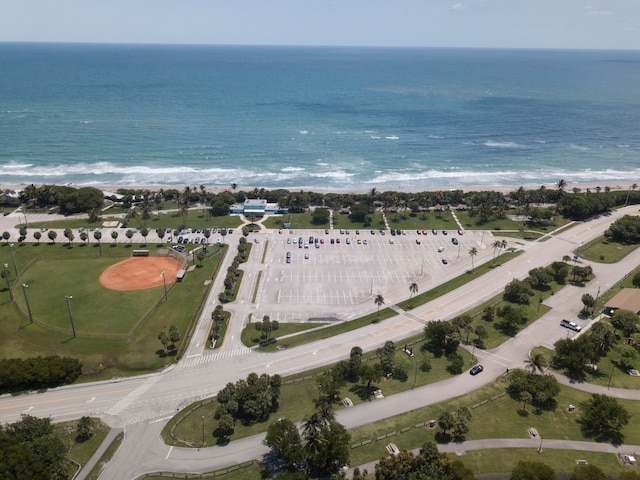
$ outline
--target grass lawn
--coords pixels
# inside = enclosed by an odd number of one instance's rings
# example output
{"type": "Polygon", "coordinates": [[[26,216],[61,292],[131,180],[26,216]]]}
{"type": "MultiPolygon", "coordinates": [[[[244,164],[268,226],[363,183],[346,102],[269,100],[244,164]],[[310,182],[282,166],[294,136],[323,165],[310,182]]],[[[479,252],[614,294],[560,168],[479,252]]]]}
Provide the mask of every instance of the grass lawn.
{"type": "MultiPolygon", "coordinates": [[[[129,220],[127,228],[141,228],[146,226],[149,230],[172,228],[237,228],[242,222],[238,216],[227,215],[214,217],[198,208],[189,210],[186,216],[181,215],[179,211],[161,211],[159,217],[157,211],[153,208],[151,216],[146,222],[139,218],[134,218],[129,220]]],[[[34,231],[43,228],[53,228],[60,229],[69,228],[76,229],[80,227],[93,228],[103,228],[103,221],[123,220],[115,214],[121,213],[114,209],[108,209],[102,216],[101,220],[91,224],[87,218],[52,216],[51,221],[34,222],[29,224],[27,231],[27,237],[31,240],[34,231]]],[[[88,232],[90,238],[93,242],[93,232],[88,232]]],[[[47,238],[44,232],[42,238],[47,238]]]]}
{"type": "MultiPolygon", "coordinates": [[[[352,320],[335,324],[322,329],[300,334],[283,340],[289,349],[291,348],[334,336],[363,327],[377,321],[382,321],[398,314],[389,308],[381,309],[378,317],[378,312],[374,312],[368,315],[352,320]]],[[[253,326],[248,326],[243,330],[242,339],[246,346],[252,346],[253,338],[257,332],[253,326]]],[[[276,341],[276,342],[260,348],[261,351],[276,351],[279,345],[284,343],[276,341]]]]}
{"type": "MultiPolygon", "coordinates": [[[[54,424],[54,430],[68,448],[68,452],[67,457],[78,463],[83,467],[89,460],[102,443],[109,431],[109,427],[98,419],[93,418],[94,426],[92,430],[92,434],[89,439],[83,442],[76,441],[77,433],[77,421],[72,421],[54,424]]],[[[74,466],[71,472],[75,473],[76,469],[74,466]]]]}
{"type": "MultiPolygon", "coordinates": [[[[278,330],[274,330],[271,334],[271,338],[277,338],[315,328],[327,325],[326,323],[315,322],[303,323],[284,323],[280,322],[278,330]]],[[[262,333],[257,331],[254,326],[256,322],[248,324],[243,330],[241,334],[241,340],[245,345],[250,346],[258,345],[265,338],[261,337],[262,333]]],[[[260,319],[256,319],[256,321],[261,321],[260,319]]]]}
{"type": "Polygon", "coordinates": [[[260,480],[266,478],[263,474],[263,468],[258,462],[248,462],[248,463],[222,470],[213,472],[208,472],[201,474],[178,473],[174,475],[169,472],[165,475],[144,474],[135,480],[165,480],[168,478],[178,478],[188,480],[201,480],[204,478],[219,478],[238,480],[260,480]]]}
{"type": "Polygon", "coordinates": [[[503,449],[479,450],[466,452],[453,458],[460,460],[477,475],[506,473],[510,472],[518,461],[539,461],[548,465],[558,473],[570,474],[576,465],[576,460],[587,460],[590,465],[594,465],[600,468],[609,475],[618,475],[623,469],[615,454],[583,451],[544,449],[540,454],[536,448],[505,448],[503,449]]]}
{"type": "Polygon", "coordinates": [[[575,252],[578,256],[594,262],[605,263],[616,263],[621,260],[627,255],[636,249],[639,245],[628,245],[615,242],[608,242],[603,235],[601,236],[577,248],[575,252]]]}
{"type": "MultiPolygon", "coordinates": [[[[14,249],[17,266],[24,275],[18,282],[29,283],[28,297],[34,316],[41,324],[29,324],[24,294],[19,286],[15,285],[16,302],[10,302],[5,288],[0,297],[0,349],[2,358],[56,355],[79,358],[83,364],[83,381],[95,380],[154,371],[173,361],[175,357],[165,354],[157,337],[158,333],[175,325],[183,338],[206,296],[209,287],[203,284],[213,275],[227,247],[223,245],[210,248],[203,268],[197,268],[171,289],[167,302],[153,303],[162,297],[162,287],[132,292],[130,297],[113,295],[119,293],[96,287],[97,278],[105,266],[129,256],[130,247],[126,245],[111,246],[103,244],[101,258],[97,244],[69,247],[62,243],[50,244],[23,244],[14,249]],[[74,322],[77,326],[78,338],[72,338],[65,296],[69,294],[74,298],[70,300],[74,322]],[[126,339],[112,338],[111,333],[127,334],[144,315],[149,315],[126,339]],[[83,336],[84,331],[90,331],[91,335],[83,336]],[[57,325],[65,331],[54,330],[57,325]],[[124,301],[120,307],[112,305],[124,301]]],[[[3,245],[0,249],[0,255],[8,254],[8,248],[3,245]]]]}
{"type": "Polygon", "coordinates": [[[425,211],[418,213],[412,213],[408,212],[405,214],[401,213],[387,212],[385,214],[391,228],[405,230],[430,230],[435,229],[440,230],[458,230],[458,226],[449,210],[443,211],[425,211]]]}

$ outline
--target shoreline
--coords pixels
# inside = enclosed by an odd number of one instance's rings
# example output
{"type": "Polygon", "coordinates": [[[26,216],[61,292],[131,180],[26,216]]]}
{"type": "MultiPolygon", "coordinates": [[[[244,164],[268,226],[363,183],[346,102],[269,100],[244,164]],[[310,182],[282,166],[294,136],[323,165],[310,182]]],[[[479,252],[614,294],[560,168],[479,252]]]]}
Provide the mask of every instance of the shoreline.
{"type": "MultiPolygon", "coordinates": [[[[551,190],[557,189],[557,184],[543,184],[538,186],[528,185],[468,185],[457,188],[444,188],[426,187],[421,189],[400,187],[392,189],[379,189],[375,186],[368,189],[361,189],[357,188],[348,190],[322,189],[323,188],[313,189],[289,188],[280,187],[270,188],[256,186],[237,186],[236,191],[250,192],[255,189],[268,191],[281,190],[286,190],[290,192],[310,192],[324,194],[360,195],[369,193],[374,187],[379,195],[386,192],[411,193],[446,191],[455,191],[470,192],[491,191],[506,194],[518,190],[521,186],[528,191],[538,190],[542,187],[551,190]]],[[[78,185],[70,183],[61,184],[51,183],[33,184],[37,187],[44,185],[68,186],[74,188],[93,187],[103,191],[115,192],[119,189],[138,190],[148,190],[152,192],[173,189],[181,191],[185,188],[195,186],[190,184],[174,185],[137,185],[133,186],[127,185],[78,185]]],[[[627,191],[635,184],[640,183],[640,179],[636,182],[630,181],[627,186],[618,182],[614,185],[590,182],[586,183],[568,183],[564,188],[565,192],[573,193],[573,188],[579,188],[583,193],[588,189],[593,192],[599,187],[603,189],[608,186],[611,191],[627,191]]],[[[17,184],[0,184],[0,191],[19,192],[30,184],[25,183],[17,184]]],[[[233,193],[232,187],[210,186],[204,185],[207,193],[218,194],[226,192],[233,193]]]]}

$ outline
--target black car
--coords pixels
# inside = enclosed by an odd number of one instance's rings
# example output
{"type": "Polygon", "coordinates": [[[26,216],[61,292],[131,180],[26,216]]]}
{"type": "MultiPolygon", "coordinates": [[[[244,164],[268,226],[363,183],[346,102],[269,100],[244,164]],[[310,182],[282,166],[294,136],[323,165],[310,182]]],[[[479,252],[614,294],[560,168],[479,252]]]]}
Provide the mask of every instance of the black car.
{"type": "Polygon", "coordinates": [[[453,244],[456,245],[458,245],[458,242],[457,237],[456,239],[455,237],[451,239],[453,244]]]}
{"type": "Polygon", "coordinates": [[[484,367],[481,365],[476,365],[470,370],[470,374],[473,376],[474,376],[480,373],[484,370],[484,367]]]}

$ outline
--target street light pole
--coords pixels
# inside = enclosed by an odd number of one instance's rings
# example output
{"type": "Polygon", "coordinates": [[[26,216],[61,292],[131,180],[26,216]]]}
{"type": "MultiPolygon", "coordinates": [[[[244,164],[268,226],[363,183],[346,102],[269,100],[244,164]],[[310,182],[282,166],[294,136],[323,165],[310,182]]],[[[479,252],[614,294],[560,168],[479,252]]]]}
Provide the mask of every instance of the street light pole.
{"type": "Polygon", "coordinates": [[[14,254],[13,247],[14,246],[12,242],[11,244],[9,244],[11,256],[12,258],[14,269],[16,277],[17,279],[19,276],[17,266],[14,254]]]}
{"type": "Polygon", "coordinates": [[[164,297],[165,303],[167,300],[167,289],[165,272],[163,270],[161,273],[161,277],[163,278],[164,290],[164,297]]]}
{"type": "Polygon", "coordinates": [[[612,381],[612,377],[615,369],[615,364],[612,368],[608,383],[607,389],[610,389],[610,386],[612,381]]]}
{"type": "Polygon", "coordinates": [[[542,451],[543,436],[541,434],[540,437],[540,443],[538,451],[538,453],[542,453],[543,449],[542,451]]]}
{"type": "Polygon", "coordinates": [[[22,286],[25,300],[29,316],[30,322],[32,324],[34,323],[32,314],[28,298],[27,293],[28,284],[23,283],[22,286]]]}
{"type": "Polygon", "coordinates": [[[76,338],[76,331],[73,319],[72,312],[70,304],[70,299],[74,298],[73,297],[69,295],[65,295],[65,297],[68,309],[69,316],[73,333],[73,337],[76,338]]]}
{"type": "Polygon", "coordinates": [[[10,272],[8,268],[10,266],[6,263],[4,263],[3,266],[2,276],[4,276],[7,285],[7,289],[9,292],[11,301],[14,301],[13,292],[12,292],[10,284],[9,279],[10,272]]]}
{"type": "Polygon", "coordinates": [[[204,415],[201,417],[202,421],[202,446],[204,446],[205,440],[205,432],[204,425],[205,417],[204,415]]]}
{"type": "Polygon", "coordinates": [[[598,289],[594,303],[594,306],[592,314],[595,314],[595,312],[597,308],[598,299],[600,294],[600,286],[598,286],[598,289]]]}

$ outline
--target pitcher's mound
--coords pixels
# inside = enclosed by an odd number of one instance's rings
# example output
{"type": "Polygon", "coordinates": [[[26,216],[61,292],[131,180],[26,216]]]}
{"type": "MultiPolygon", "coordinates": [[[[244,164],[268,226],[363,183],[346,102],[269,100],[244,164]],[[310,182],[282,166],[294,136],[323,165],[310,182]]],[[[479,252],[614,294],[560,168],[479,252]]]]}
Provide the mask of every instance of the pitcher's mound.
{"type": "Polygon", "coordinates": [[[116,290],[137,290],[155,287],[163,285],[164,281],[162,275],[163,271],[167,284],[171,284],[176,278],[176,274],[182,267],[182,263],[171,257],[132,257],[107,268],[100,276],[99,281],[106,288],[116,290]]]}

